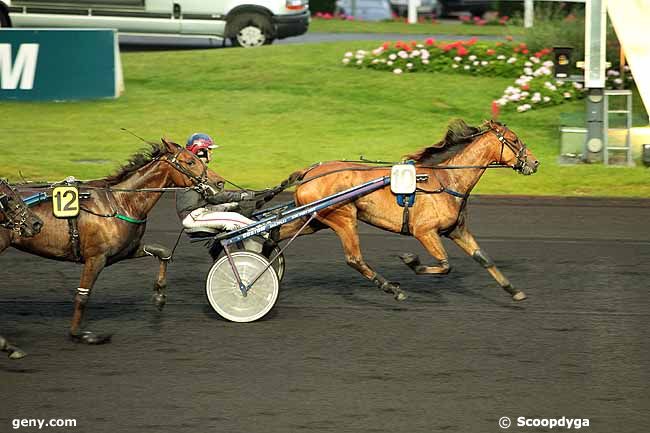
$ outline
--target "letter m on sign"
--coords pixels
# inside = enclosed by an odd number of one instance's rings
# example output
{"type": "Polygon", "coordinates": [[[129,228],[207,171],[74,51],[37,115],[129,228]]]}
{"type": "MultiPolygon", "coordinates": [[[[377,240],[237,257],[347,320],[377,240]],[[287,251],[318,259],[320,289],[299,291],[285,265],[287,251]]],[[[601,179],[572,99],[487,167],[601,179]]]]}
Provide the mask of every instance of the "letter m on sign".
{"type": "Polygon", "coordinates": [[[36,69],[39,45],[34,43],[20,44],[14,63],[12,60],[12,52],[10,44],[0,44],[0,88],[3,90],[16,90],[20,81],[20,90],[29,90],[33,89],[34,80],[36,69]]]}

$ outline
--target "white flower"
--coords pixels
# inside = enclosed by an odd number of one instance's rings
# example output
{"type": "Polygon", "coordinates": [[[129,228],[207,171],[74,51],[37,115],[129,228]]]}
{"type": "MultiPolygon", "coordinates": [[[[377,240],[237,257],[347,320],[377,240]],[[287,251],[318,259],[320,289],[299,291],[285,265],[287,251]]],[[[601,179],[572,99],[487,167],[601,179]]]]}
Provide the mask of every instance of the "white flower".
{"type": "Polygon", "coordinates": [[[528,67],[524,68],[524,73],[527,75],[533,75],[533,71],[532,68],[528,67]]]}
{"type": "Polygon", "coordinates": [[[372,51],[372,54],[376,56],[380,55],[384,50],[383,47],[380,47],[372,51]]]}
{"type": "Polygon", "coordinates": [[[475,59],[477,58],[476,55],[471,55],[467,58],[471,61],[477,60],[475,59]]]}
{"type": "Polygon", "coordinates": [[[530,93],[528,91],[525,91],[521,92],[521,97],[524,98],[528,96],[529,96],[530,93]]]}
{"type": "Polygon", "coordinates": [[[402,72],[402,69],[397,68],[393,70],[393,73],[396,74],[402,74],[403,70],[402,72]]]}
{"type": "Polygon", "coordinates": [[[506,56],[504,55],[498,55],[497,58],[499,60],[505,60],[506,58],[506,56]]]}
{"type": "Polygon", "coordinates": [[[530,61],[526,61],[524,65],[526,67],[532,67],[533,65],[530,61]]]}
{"type": "Polygon", "coordinates": [[[365,56],[361,54],[356,54],[355,57],[357,59],[363,59],[365,56]]]}
{"type": "Polygon", "coordinates": [[[523,112],[528,110],[532,108],[530,104],[525,104],[518,106],[517,109],[518,112],[523,112]]]}
{"type": "Polygon", "coordinates": [[[563,96],[567,99],[571,98],[571,96],[572,96],[570,92],[565,92],[564,91],[563,96]]]}
{"type": "Polygon", "coordinates": [[[394,62],[392,61],[388,61],[385,63],[389,66],[392,66],[394,62]]]}
{"type": "Polygon", "coordinates": [[[430,54],[428,50],[421,50],[421,58],[424,59],[428,59],[430,56],[430,54]]]}
{"type": "Polygon", "coordinates": [[[480,65],[481,64],[483,66],[484,66],[488,65],[488,61],[481,61],[480,65]]]}
{"type": "Polygon", "coordinates": [[[452,68],[456,69],[457,68],[460,66],[457,64],[452,64],[452,68]]]}
{"type": "Polygon", "coordinates": [[[556,85],[558,86],[562,86],[564,85],[564,81],[560,80],[556,80],[556,85]]]}
{"type": "Polygon", "coordinates": [[[412,50],[411,57],[416,57],[421,55],[419,54],[421,54],[419,50],[414,50],[413,52],[412,50]]]}
{"type": "Polygon", "coordinates": [[[364,55],[368,53],[367,52],[363,50],[357,50],[357,52],[356,53],[360,55],[364,55]]]}
{"type": "Polygon", "coordinates": [[[356,63],[358,65],[360,65],[364,62],[361,60],[357,60],[356,63]]]}
{"type": "Polygon", "coordinates": [[[541,99],[541,94],[539,92],[535,92],[531,98],[531,101],[534,103],[540,102],[542,98],[541,99]]]}
{"type": "Polygon", "coordinates": [[[552,91],[556,91],[557,90],[556,86],[555,86],[551,83],[547,81],[544,84],[545,87],[552,91]]]}
{"type": "Polygon", "coordinates": [[[544,96],[543,99],[544,102],[548,102],[552,99],[548,96],[544,96]]]}
{"type": "Polygon", "coordinates": [[[407,63],[406,66],[408,69],[412,69],[413,68],[413,64],[411,63],[407,63]]]}
{"type": "Polygon", "coordinates": [[[462,61],[462,57],[458,56],[455,56],[453,60],[457,62],[461,62],[462,61]]]}
{"type": "Polygon", "coordinates": [[[607,75],[610,76],[619,76],[620,74],[619,72],[613,69],[611,69],[607,71],[607,75]]]}
{"type": "Polygon", "coordinates": [[[469,70],[470,68],[470,66],[469,65],[465,65],[464,68],[465,70],[469,70]]]}
{"type": "Polygon", "coordinates": [[[389,57],[390,60],[393,60],[397,59],[397,56],[394,54],[390,54],[389,57]]]}
{"type": "Polygon", "coordinates": [[[581,83],[577,82],[573,82],[573,84],[574,88],[578,89],[582,89],[583,87],[583,85],[581,83]]]}
{"type": "Polygon", "coordinates": [[[422,48],[425,46],[422,44],[417,44],[416,47],[418,48],[422,48]]]}
{"type": "Polygon", "coordinates": [[[342,59],[342,61],[344,64],[348,64],[350,61],[350,59],[349,58],[346,58],[342,59]]]}
{"type": "Polygon", "coordinates": [[[517,60],[517,58],[515,57],[510,57],[507,61],[507,63],[511,64],[516,62],[517,60]]]}
{"type": "Polygon", "coordinates": [[[344,56],[345,57],[353,57],[353,53],[351,52],[346,52],[344,56]]]}
{"type": "Polygon", "coordinates": [[[473,63],[471,63],[475,66],[478,66],[479,65],[479,61],[473,61],[473,63]]]}
{"type": "Polygon", "coordinates": [[[499,106],[505,106],[508,102],[509,101],[505,98],[501,98],[496,101],[499,106]]]}
{"type": "Polygon", "coordinates": [[[624,81],[620,78],[616,78],[615,80],[614,78],[614,83],[618,85],[622,84],[623,82],[624,81]]]}
{"type": "Polygon", "coordinates": [[[374,64],[375,64],[379,63],[379,59],[373,59],[371,63],[374,64]]]}
{"type": "Polygon", "coordinates": [[[555,65],[554,64],[552,61],[548,60],[544,62],[543,61],[543,66],[548,67],[546,68],[551,68],[555,65]]]}
{"type": "Polygon", "coordinates": [[[408,53],[406,51],[402,50],[397,53],[397,54],[399,57],[405,59],[409,57],[408,53]]]}
{"type": "Polygon", "coordinates": [[[513,94],[508,97],[508,99],[511,101],[517,101],[521,99],[521,98],[520,94],[513,94]]]}
{"type": "Polygon", "coordinates": [[[530,61],[535,64],[538,64],[540,61],[540,59],[536,57],[532,56],[534,57],[530,57],[530,61]]]}
{"type": "Polygon", "coordinates": [[[429,64],[429,60],[425,59],[422,59],[422,63],[425,64],[429,64]]]}

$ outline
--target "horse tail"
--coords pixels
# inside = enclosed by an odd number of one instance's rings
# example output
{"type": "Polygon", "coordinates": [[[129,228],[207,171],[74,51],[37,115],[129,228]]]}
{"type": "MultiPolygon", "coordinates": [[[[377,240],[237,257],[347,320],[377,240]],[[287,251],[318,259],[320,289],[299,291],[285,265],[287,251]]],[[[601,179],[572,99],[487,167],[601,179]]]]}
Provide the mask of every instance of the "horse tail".
{"type": "Polygon", "coordinates": [[[320,165],[322,163],[318,163],[303,169],[292,172],[289,177],[281,182],[277,187],[273,188],[274,193],[276,194],[285,190],[286,189],[298,184],[305,178],[306,174],[314,168],[320,165]]]}

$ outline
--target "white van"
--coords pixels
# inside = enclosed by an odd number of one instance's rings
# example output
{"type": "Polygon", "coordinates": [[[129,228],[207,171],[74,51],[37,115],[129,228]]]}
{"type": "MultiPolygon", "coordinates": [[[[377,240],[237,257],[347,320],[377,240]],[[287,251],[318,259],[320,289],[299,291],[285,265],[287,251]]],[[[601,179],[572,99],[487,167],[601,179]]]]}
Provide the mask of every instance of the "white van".
{"type": "Polygon", "coordinates": [[[31,27],[116,28],[120,33],[137,34],[155,34],[203,36],[214,36],[230,39],[235,46],[252,47],[269,44],[274,40],[304,34],[308,29],[310,18],[307,0],[0,0],[0,27],[31,27]]]}

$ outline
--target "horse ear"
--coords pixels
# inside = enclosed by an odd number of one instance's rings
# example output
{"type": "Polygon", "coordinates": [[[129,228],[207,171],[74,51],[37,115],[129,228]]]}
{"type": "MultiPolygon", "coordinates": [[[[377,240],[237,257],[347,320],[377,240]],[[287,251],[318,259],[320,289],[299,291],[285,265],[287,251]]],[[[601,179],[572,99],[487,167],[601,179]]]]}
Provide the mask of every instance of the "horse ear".
{"type": "Polygon", "coordinates": [[[175,153],[180,147],[181,146],[169,140],[162,136],[161,140],[165,147],[169,153],[175,153]]]}

